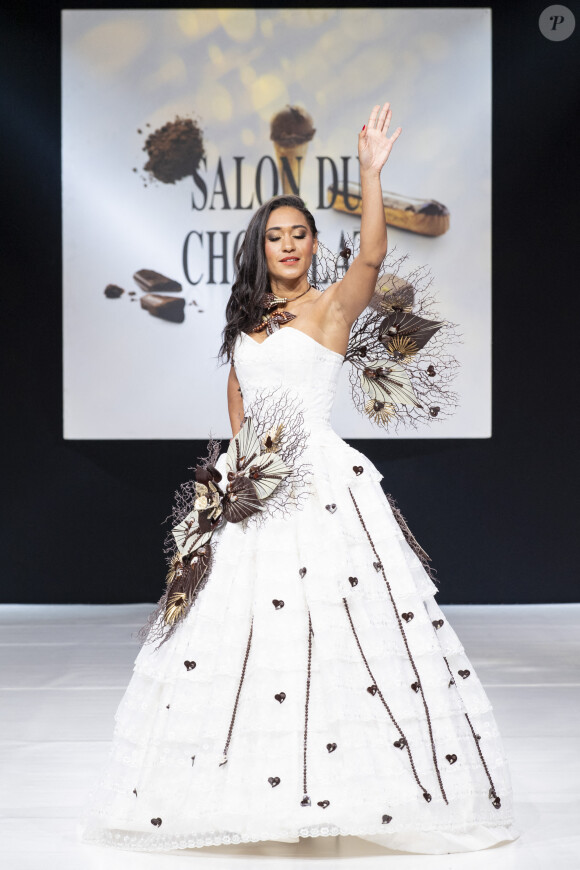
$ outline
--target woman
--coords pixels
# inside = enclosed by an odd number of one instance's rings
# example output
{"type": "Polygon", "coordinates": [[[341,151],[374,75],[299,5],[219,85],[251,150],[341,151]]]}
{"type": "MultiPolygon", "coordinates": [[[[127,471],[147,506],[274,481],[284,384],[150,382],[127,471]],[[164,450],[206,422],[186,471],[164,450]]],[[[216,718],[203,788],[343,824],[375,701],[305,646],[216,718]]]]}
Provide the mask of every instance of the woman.
{"type": "Polygon", "coordinates": [[[253,217],[240,250],[221,351],[229,359],[228,404],[233,435],[229,450],[196,479],[206,481],[196,492],[209,512],[197,529],[204,548],[215,527],[216,546],[210,578],[183,619],[155,650],[144,644],[136,659],[133,677],[118,710],[110,763],[94,795],[83,832],[84,841],[148,851],[266,840],[298,842],[300,837],[356,835],[392,849],[422,853],[474,851],[514,839],[509,771],[490,703],[459,641],[434,600],[436,588],[402,531],[380,486],[382,475],[365,456],[347,445],[330,427],[330,412],[352,325],[368,304],[388,245],[379,174],[402,128],[387,138],[391,112],[388,103],[374,108],[358,139],[363,202],[359,253],[343,278],[321,294],[308,283],[308,270],[318,245],[315,221],[298,197],[278,196],[261,207],[253,217]],[[234,512],[248,492],[234,489],[250,442],[254,461],[273,461],[279,483],[291,470],[279,460],[289,431],[298,469],[311,468],[311,477],[295,475],[281,514],[256,525],[240,523],[234,512]],[[231,521],[219,528],[219,504],[208,510],[221,480],[231,521]],[[250,420],[274,423],[251,442],[247,433],[250,420]]]}

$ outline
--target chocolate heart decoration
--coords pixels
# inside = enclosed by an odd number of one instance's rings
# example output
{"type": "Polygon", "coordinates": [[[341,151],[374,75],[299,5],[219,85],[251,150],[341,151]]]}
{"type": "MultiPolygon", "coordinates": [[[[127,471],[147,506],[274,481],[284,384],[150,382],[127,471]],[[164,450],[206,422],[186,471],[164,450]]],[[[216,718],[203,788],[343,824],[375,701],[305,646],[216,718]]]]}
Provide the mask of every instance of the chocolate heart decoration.
{"type": "Polygon", "coordinates": [[[387,824],[392,820],[392,816],[386,814],[382,816],[382,822],[383,824],[387,824]]]}
{"type": "Polygon", "coordinates": [[[401,614],[406,623],[410,622],[414,617],[414,613],[412,612],[406,612],[408,613],[403,613],[401,614]]]}
{"type": "Polygon", "coordinates": [[[157,827],[161,826],[162,822],[162,819],[160,818],[153,818],[150,823],[157,827]]]}
{"type": "Polygon", "coordinates": [[[304,578],[305,574],[306,576],[307,571],[306,567],[303,567],[299,569],[299,574],[301,578],[304,578]]]}
{"type": "Polygon", "coordinates": [[[194,765],[195,757],[196,757],[195,755],[191,757],[192,763],[192,768],[194,765]]]}
{"type": "Polygon", "coordinates": [[[197,666],[195,661],[187,661],[187,660],[183,662],[185,666],[188,671],[193,669],[197,666]]]}
{"type": "Polygon", "coordinates": [[[363,473],[364,469],[362,466],[353,466],[353,470],[357,476],[358,476],[363,473]]]}
{"type": "Polygon", "coordinates": [[[444,619],[441,619],[437,620],[433,620],[432,624],[436,630],[442,627],[444,623],[444,619]]]}
{"type": "Polygon", "coordinates": [[[334,503],[326,505],[326,509],[332,514],[336,511],[337,507],[338,506],[334,503]]]}
{"type": "Polygon", "coordinates": [[[349,581],[352,587],[356,586],[358,583],[358,578],[356,577],[348,577],[349,581]]]}
{"type": "Polygon", "coordinates": [[[326,808],[328,807],[330,802],[328,800],[325,800],[317,802],[318,806],[319,806],[325,809],[326,808]]]}
{"type": "Polygon", "coordinates": [[[501,806],[501,801],[499,797],[497,795],[493,801],[492,802],[492,806],[493,804],[494,808],[499,809],[501,806]]]}
{"type": "Polygon", "coordinates": [[[458,673],[463,679],[465,679],[470,676],[470,671],[468,670],[459,670],[458,673]]]}
{"type": "Polygon", "coordinates": [[[277,776],[275,777],[270,777],[269,776],[268,781],[272,787],[276,787],[280,782],[280,778],[277,776]]]}
{"type": "Polygon", "coordinates": [[[475,739],[479,741],[480,739],[481,741],[481,735],[477,734],[475,735],[475,739]]]}
{"type": "Polygon", "coordinates": [[[284,601],[275,599],[271,601],[276,609],[280,609],[284,607],[284,601]]]}
{"type": "Polygon", "coordinates": [[[136,797],[137,795],[137,791],[135,787],[133,790],[133,792],[135,795],[136,797]]]}
{"type": "Polygon", "coordinates": [[[336,750],[337,746],[337,744],[335,743],[328,743],[326,746],[327,749],[329,753],[330,753],[336,750]]]}
{"type": "Polygon", "coordinates": [[[450,687],[455,684],[455,682],[454,678],[451,678],[448,684],[448,687],[450,687]]]}
{"type": "Polygon", "coordinates": [[[374,684],[368,687],[367,688],[367,692],[374,696],[378,690],[378,687],[374,684]]]}
{"type": "Polygon", "coordinates": [[[402,749],[406,746],[406,740],[405,738],[401,738],[397,740],[393,744],[395,748],[402,749]]]}
{"type": "Polygon", "coordinates": [[[445,757],[449,764],[453,764],[457,761],[457,757],[456,754],[447,754],[445,757]]]}
{"type": "Polygon", "coordinates": [[[274,695],[275,699],[280,703],[283,703],[286,697],[286,693],[285,692],[281,692],[274,695]]]}
{"type": "Polygon", "coordinates": [[[419,690],[420,686],[419,682],[413,682],[415,683],[411,684],[411,689],[412,687],[413,691],[417,693],[419,690]]]}
{"type": "Polygon", "coordinates": [[[311,805],[311,801],[309,797],[306,794],[301,801],[301,806],[309,806],[311,805]]]}
{"type": "Polygon", "coordinates": [[[424,799],[429,803],[432,799],[431,795],[427,792],[424,792],[423,795],[424,799]]]}
{"type": "Polygon", "coordinates": [[[169,709],[170,708],[170,704],[169,704],[165,706],[167,707],[165,708],[169,709]]]}
{"type": "Polygon", "coordinates": [[[380,562],[373,562],[373,565],[375,569],[377,572],[381,571],[382,567],[382,563],[380,562]]]}

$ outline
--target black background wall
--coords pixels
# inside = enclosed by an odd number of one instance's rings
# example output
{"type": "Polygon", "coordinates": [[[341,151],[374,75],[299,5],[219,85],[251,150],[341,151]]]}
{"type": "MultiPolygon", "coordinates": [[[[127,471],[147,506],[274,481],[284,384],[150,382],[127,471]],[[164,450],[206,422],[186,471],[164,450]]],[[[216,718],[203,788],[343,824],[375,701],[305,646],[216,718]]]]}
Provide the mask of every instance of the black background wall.
{"type": "MultiPolygon", "coordinates": [[[[515,1],[492,4],[493,42],[493,438],[473,440],[351,441],[382,470],[385,490],[393,494],[416,537],[432,558],[440,584],[439,602],[565,602],[577,600],[578,402],[577,339],[579,283],[574,259],[578,248],[578,140],[575,132],[579,100],[580,22],[576,3],[577,31],[564,42],[550,42],[541,35],[537,21],[545,4],[515,1]]],[[[60,5],[36,0],[3,15],[1,53],[3,253],[1,301],[3,412],[1,429],[2,489],[0,602],[111,602],[156,601],[162,591],[165,573],[162,545],[174,491],[198,457],[205,454],[205,441],[64,441],[62,435],[60,147],[60,5]]],[[[159,8],[162,4],[122,4],[117,8],[159,8]]],[[[442,7],[480,5],[445,2],[442,7]]],[[[75,8],[102,8],[86,2],[75,8]]]]}

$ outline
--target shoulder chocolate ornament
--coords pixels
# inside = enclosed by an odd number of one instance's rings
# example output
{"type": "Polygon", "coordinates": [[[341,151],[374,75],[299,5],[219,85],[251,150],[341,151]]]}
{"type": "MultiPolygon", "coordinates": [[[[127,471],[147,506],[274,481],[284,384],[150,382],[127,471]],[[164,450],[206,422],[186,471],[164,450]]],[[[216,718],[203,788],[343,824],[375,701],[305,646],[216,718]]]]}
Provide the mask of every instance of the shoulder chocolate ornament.
{"type": "MultiPolygon", "coordinates": [[[[435,298],[429,291],[430,281],[425,282],[422,266],[404,278],[397,274],[408,255],[403,255],[393,263],[392,252],[383,260],[371,302],[353,324],[345,358],[350,365],[349,375],[352,399],[356,410],[379,426],[397,428],[400,424],[417,428],[418,423],[443,419],[455,412],[459,396],[449,388],[459,369],[459,362],[449,351],[449,344],[461,342],[454,323],[440,318],[435,311],[435,298]]],[[[340,280],[347,271],[354,246],[347,236],[344,249],[337,256],[320,244],[312,268],[311,283],[329,284],[340,280]]]]}
{"type": "Polygon", "coordinates": [[[171,531],[167,533],[164,550],[168,564],[165,590],[147,621],[136,636],[145,643],[161,640],[156,650],[169,638],[186,615],[209,579],[215,546],[219,539],[220,531],[226,523],[241,523],[244,530],[250,522],[260,524],[269,516],[285,515],[293,509],[300,509],[309,492],[310,480],[310,464],[297,462],[306,445],[307,434],[304,430],[299,397],[280,387],[261,391],[248,408],[240,431],[230,442],[225,458],[225,477],[216,466],[220,452],[221,442],[212,438],[208,441],[207,455],[195,466],[195,478],[182,484],[176,492],[172,512],[166,519],[172,522],[171,531]]]}

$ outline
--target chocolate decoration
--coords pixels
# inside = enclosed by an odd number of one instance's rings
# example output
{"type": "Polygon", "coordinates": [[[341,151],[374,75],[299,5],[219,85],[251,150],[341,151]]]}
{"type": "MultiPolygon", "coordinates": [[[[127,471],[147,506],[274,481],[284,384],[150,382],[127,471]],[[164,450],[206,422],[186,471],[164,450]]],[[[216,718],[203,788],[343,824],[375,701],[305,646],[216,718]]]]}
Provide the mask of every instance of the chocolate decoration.
{"type": "Polygon", "coordinates": [[[492,802],[492,806],[493,804],[494,808],[499,809],[501,806],[501,801],[499,797],[500,796],[496,796],[494,800],[492,802]]]}
{"type": "Polygon", "coordinates": [[[414,613],[412,612],[408,612],[406,613],[402,613],[401,615],[403,619],[404,619],[406,623],[410,622],[414,617],[414,613]]]}
{"type": "Polygon", "coordinates": [[[332,514],[336,512],[337,506],[334,502],[333,504],[330,504],[326,505],[326,509],[332,514]]]}
{"type": "Polygon", "coordinates": [[[407,745],[407,742],[405,738],[401,738],[397,740],[393,743],[393,744],[395,748],[402,749],[407,745]]]}
{"type": "Polygon", "coordinates": [[[192,764],[192,768],[194,765],[195,757],[196,757],[195,755],[191,757],[192,764]]]}
{"type": "Polygon", "coordinates": [[[171,292],[181,292],[182,288],[181,284],[155,271],[147,269],[142,269],[133,274],[133,278],[142,290],[148,293],[171,292]]]}
{"type": "Polygon", "coordinates": [[[468,669],[464,670],[459,670],[458,673],[463,679],[465,679],[470,676],[470,672],[471,673],[468,669]]]}
{"type": "Polygon", "coordinates": [[[413,682],[415,683],[411,684],[411,687],[416,694],[419,690],[420,686],[419,682],[413,682]]]}
{"type": "Polygon", "coordinates": [[[429,412],[432,417],[436,417],[438,414],[440,410],[440,406],[433,406],[429,408],[429,412]]]}
{"type": "MultiPolygon", "coordinates": [[[[445,803],[449,803],[445,791],[438,763],[431,717],[425,694],[421,691],[421,699],[424,709],[429,732],[433,761],[441,794],[445,803]]],[[[357,502],[349,486],[349,493],[359,519],[364,530],[375,558],[379,559],[378,552],[364,520],[357,502]]],[[[404,645],[412,668],[419,684],[419,675],[415,661],[410,649],[401,621],[397,620],[404,645]]],[[[395,616],[398,617],[398,612],[391,585],[386,574],[383,569],[383,577],[395,616]]],[[[381,699],[398,731],[402,734],[401,728],[397,724],[382,695],[381,699]]],[[[343,597],[343,602],[356,637],[346,598],[343,597]]],[[[419,786],[423,788],[416,773],[413,767],[413,773],[419,786]]],[[[410,751],[408,747],[409,759],[413,765],[410,751]]],[[[372,674],[365,658],[368,672],[372,674]]],[[[360,649],[360,643],[357,637],[357,641],[360,649]]],[[[379,567],[383,566],[378,561],[379,567]]]]}
{"type": "Polygon", "coordinates": [[[299,574],[302,580],[307,572],[307,568],[305,567],[303,567],[299,569],[299,574]]]}
{"type": "Polygon", "coordinates": [[[276,787],[280,783],[280,779],[277,775],[276,777],[270,777],[269,776],[268,781],[272,787],[276,787]]]}
{"type": "Polygon", "coordinates": [[[368,687],[367,688],[367,692],[374,696],[378,690],[378,687],[374,684],[368,687]]]}
{"type": "Polygon", "coordinates": [[[432,624],[436,630],[442,627],[444,623],[444,619],[438,619],[440,620],[436,620],[432,621],[432,624]]]}
{"type": "Polygon", "coordinates": [[[382,817],[382,823],[384,824],[388,824],[392,820],[392,816],[388,815],[389,814],[384,814],[382,817]]]}
{"type": "Polygon", "coordinates": [[[306,794],[301,801],[301,806],[309,806],[311,805],[311,801],[309,797],[306,794]]]}
{"type": "Polygon", "coordinates": [[[152,818],[150,823],[157,827],[160,827],[162,823],[162,819],[160,818],[152,818]]]}
{"type": "Polygon", "coordinates": [[[335,751],[337,747],[337,744],[335,743],[328,743],[326,746],[327,749],[329,753],[331,753],[335,751]]]}
{"type": "Polygon", "coordinates": [[[445,757],[448,762],[452,765],[452,764],[456,763],[457,759],[457,755],[455,754],[447,754],[445,757]]]}
{"type": "Polygon", "coordinates": [[[195,661],[187,661],[187,660],[183,662],[185,666],[188,671],[193,669],[197,666],[195,661]]]}
{"type": "Polygon", "coordinates": [[[181,179],[192,175],[199,165],[200,161],[205,155],[202,132],[197,122],[193,119],[180,117],[176,115],[175,120],[167,122],[148,135],[143,146],[142,150],[147,152],[148,160],[143,169],[160,182],[173,184],[181,179]]]}
{"type": "Polygon", "coordinates": [[[448,684],[448,688],[455,684],[455,680],[452,678],[451,678],[448,684]]]}
{"type": "Polygon", "coordinates": [[[286,693],[284,692],[279,692],[281,693],[276,693],[274,697],[280,704],[284,701],[286,697],[286,693]]]}
{"type": "Polygon", "coordinates": [[[324,809],[328,807],[330,803],[328,800],[322,800],[324,801],[318,801],[316,804],[324,809]]]}
{"type": "Polygon", "coordinates": [[[431,795],[427,792],[424,792],[423,795],[424,799],[429,803],[432,799],[431,795]]]}
{"type": "Polygon", "coordinates": [[[276,610],[283,608],[284,606],[284,601],[275,599],[272,602],[276,610]]]}
{"type": "Polygon", "coordinates": [[[136,797],[137,795],[137,789],[135,788],[134,787],[133,792],[135,795],[136,797]]]}
{"type": "Polygon", "coordinates": [[[270,125],[270,139],[287,147],[299,145],[311,141],[316,131],[313,125],[313,120],[309,113],[301,107],[296,105],[288,105],[271,117],[270,125]]]}
{"type": "Polygon", "coordinates": [[[104,294],[106,297],[111,299],[118,298],[125,292],[122,288],[116,285],[112,284],[108,284],[104,290],[104,294]]]}
{"type": "Polygon", "coordinates": [[[171,322],[182,323],[185,319],[185,314],[184,309],[186,300],[175,297],[166,297],[155,294],[148,294],[140,298],[140,303],[142,308],[154,316],[171,322]]]}
{"type": "Polygon", "coordinates": [[[358,583],[358,578],[356,577],[348,577],[349,581],[352,587],[355,587],[358,583]]]}
{"type": "Polygon", "coordinates": [[[363,473],[364,469],[363,466],[353,466],[353,469],[356,475],[359,476],[363,473]]]}
{"type": "Polygon", "coordinates": [[[169,709],[170,708],[170,704],[169,704],[165,706],[167,707],[165,708],[169,709]]]}

